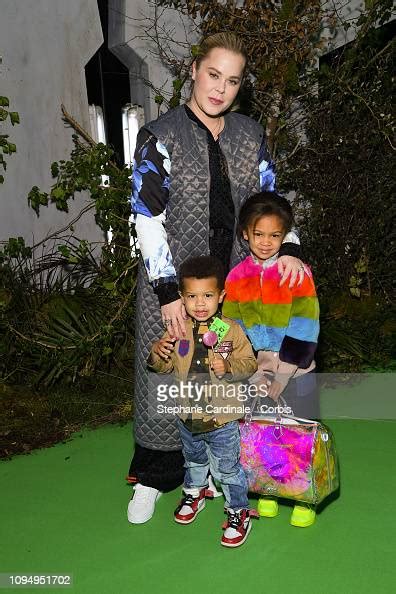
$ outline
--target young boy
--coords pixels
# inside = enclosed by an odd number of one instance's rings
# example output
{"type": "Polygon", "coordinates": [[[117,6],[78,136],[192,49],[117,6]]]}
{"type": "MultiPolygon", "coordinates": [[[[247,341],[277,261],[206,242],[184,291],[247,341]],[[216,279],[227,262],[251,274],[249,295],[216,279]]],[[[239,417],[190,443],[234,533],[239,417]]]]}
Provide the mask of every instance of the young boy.
{"type": "Polygon", "coordinates": [[[204,509],[207,492],[209,470],[215,479],[220,482],[225,496],[228,521],[220,544],[229,547],[237,547],[244,543],[251,529],[251,515],[247,495],[247,481],[239,461],[240,443],[238,419],[244,415],[242,403],[238,397],[238,382],[248,378],[258,369],[250,343],[237,323],[221,316],[218,309],[224,298],[224,274],[221,263],[213,256],[189,258],[180,266],[179,277],[180,295],[188,315],[186,337],[180,340],[173,339],[167,331],[162,338],[153,344],[149,361],[151,368],[160,373],[174,372],[179,381],[187,381],[201,398],[190,403],[187,411],[180,412],[178,420],[186,471],[183,490],[183,497],[175,512],[175,521],[181,524],[188,524],[194,521],[198,513],[204,509]]]}

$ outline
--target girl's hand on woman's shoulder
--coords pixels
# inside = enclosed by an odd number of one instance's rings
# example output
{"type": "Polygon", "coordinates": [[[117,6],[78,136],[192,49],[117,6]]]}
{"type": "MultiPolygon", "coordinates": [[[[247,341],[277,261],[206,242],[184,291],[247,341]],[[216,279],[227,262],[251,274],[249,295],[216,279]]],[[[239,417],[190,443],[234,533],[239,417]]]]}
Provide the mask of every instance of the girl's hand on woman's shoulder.
{"type": "Polygon", "coordinates": [[[306,273],[303,262],[298,258],[293,256],[285,255],[278,258],[277,262],[279,274],[281,275],[281,279],[279,285],[282,286],[290,276],[289,284],[289,288],[292,288],[295,284],[298,277],[298,287],[302,284],[304,277],[305,273],[306,273]]]}

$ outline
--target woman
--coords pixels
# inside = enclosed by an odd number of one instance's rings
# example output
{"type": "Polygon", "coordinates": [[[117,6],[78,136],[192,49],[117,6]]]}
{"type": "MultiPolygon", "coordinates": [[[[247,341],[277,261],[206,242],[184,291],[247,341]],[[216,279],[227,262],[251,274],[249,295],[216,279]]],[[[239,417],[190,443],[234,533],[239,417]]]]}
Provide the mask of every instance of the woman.
{"type": "MultiPolygon", "coordinates": [[[[201,43],[198,56],[192,66],[193,88],[191,98],[187,104],[171,110],[156,120],[145,125],[139,132],[134,164],[132,206],[143,260],[140,264],[138,283],[136,324],[135,407],[135,451],[129,473],[129,482],[136,483],[134,495],[128,506],[128,518],[131,523],[144,523],[153,515],[155,503],[162,491],[172,490],[183,482],[183,460],[175,419],[155,413],[155,388],[149,388],[146,361],[152,342],[161,336],[164,325],[174,337],[181,337],[185,330],[185,313],[178,291],[176,272],[181,264],[188,256],[215,255],[223,262],[226,272],[246,255],[240,243],[235,240],[236,222],[240,206],[249,195],[261,189],[274,190],[274,169],[267,151],[262,127],[252,119],[230,111],[240,88],[246,63],[246,55],[239,39],[232,33],[218,33],[207,38],[201,43]]],[[[290,276],[290,285],[294,284],[298,274],[300,283],[304,274],[299,255],[298,238],[293,234],[287,234],[281,249],[279,263],[283,283],[290,276]]]]}

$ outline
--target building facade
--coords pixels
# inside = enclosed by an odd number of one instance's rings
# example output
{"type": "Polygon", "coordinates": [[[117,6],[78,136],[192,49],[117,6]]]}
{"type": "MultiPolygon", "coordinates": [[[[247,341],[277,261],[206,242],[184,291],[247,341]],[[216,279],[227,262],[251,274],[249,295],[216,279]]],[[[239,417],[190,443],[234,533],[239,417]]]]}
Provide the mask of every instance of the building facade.
{"type": "MultiPolygon", "coordinates": [[[[81,196],[71,203],[69,214],[57,211],[53,205],[42,209],[39,218],[28,205],[27,196],[33,185],[47,192],[53,183],[49,167],[54,160],[67,159],[73,146],[71,137],[73,130],[62,121],[61,104],[65,105],[66,109],[85,128],[89,131],[89,116],[84,67],[103,42],[97,0],[2,0],[0,8],[0,94],[9,98],[11,111],[19,112],[20,124],[12,127],[8,119],[3,124],[1,133],[8,134],[17,147],[17,153],[7,157],[7,169],[4,182],[0,187],[0,242],[12,237],[23,236],[27,245],[32,245],[62,227],[77,215],[86,202],[86,197],[81,196]]],[[[102,234],[88,214],[78,221],[75,228],[76,235],[92,240],[101,240],[102,234]]]]}

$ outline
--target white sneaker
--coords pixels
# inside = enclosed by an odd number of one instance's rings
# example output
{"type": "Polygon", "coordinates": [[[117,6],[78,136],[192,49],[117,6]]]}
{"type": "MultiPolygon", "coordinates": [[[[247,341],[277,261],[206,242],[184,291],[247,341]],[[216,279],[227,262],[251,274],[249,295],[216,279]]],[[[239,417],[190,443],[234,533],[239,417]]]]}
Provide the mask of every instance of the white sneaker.
{"type": "Polygon", "coordinates": [[[149,487],[144,486],[138,483],[133,488],[135,492],[133,497],[129,502],[127,511],[128,521],[133,524],[141,524],[150,520],[154,513],[155,509],[155,503],[162,494],[159,490],[149,487]]]}
{"type": "Polygon", "coordinates": [[[208,490],[210,490],[213,494],[213,498],[217,498],[223,496],[223,493],[217,489],[216,485],[213,478],[211,474],[209,474],[208,477],[208,490]]]}

